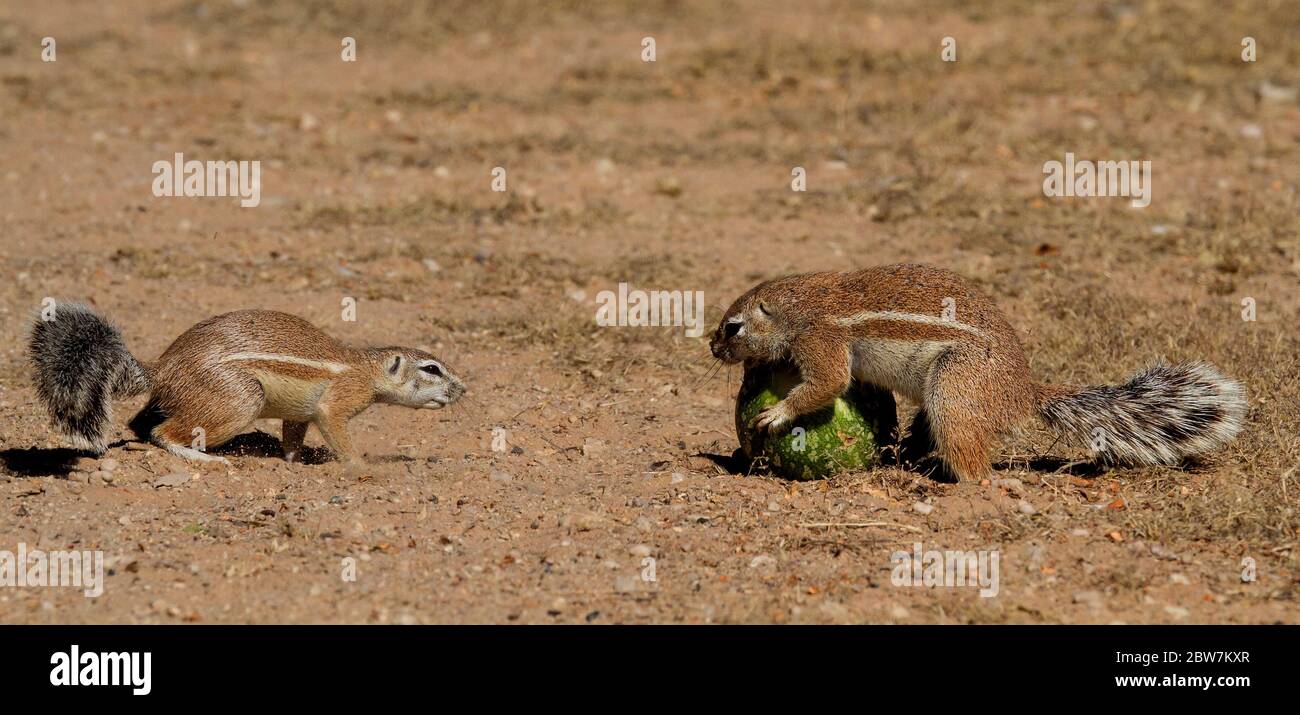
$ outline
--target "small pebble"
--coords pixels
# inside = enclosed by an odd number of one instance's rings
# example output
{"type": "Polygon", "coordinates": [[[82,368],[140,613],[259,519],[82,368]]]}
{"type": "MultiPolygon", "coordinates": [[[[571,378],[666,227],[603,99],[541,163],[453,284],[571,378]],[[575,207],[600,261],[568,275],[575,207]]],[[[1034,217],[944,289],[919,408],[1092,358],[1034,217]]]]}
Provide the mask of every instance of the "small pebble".
{"type": "Polygon", "coordinates": [[[850,614],[849,609],[842,604],[836,601],[828,601],[822,603],[820,610],[828,617],[834,620],[841,621],[849,618],[850,614]]]}
{"type": "Polygon", "coordinates": [[[589,458],[603,454],[605,451],[606,445],[604,441],[593,438],[587,438],[581,447],[581,452],[583,456],[589,458]]]}
{"type": "Polygon", "coordinates": [[[182,472],[175,472],[159,476],[154,479],[152,483],[155,488],[168,487],[178,487],[190,481],[190,475],[182,472]]]}
{"type": "Polygon", "coordinates": [[[1032,515],[1037,514],[1037,509],[1028,501],[1024,499],[1020,499],[1017,504],[1017,508],[1020,513],[1027,515],[1032,515]]]}
{"type": "Polygon", "coordinates": [[[1047,556],[1047,552],[1041,545],[1035,544],[1031,544],[1028,548],[1026,553],[1029,561],[1032,567],[1037,568],[1041,567],[1045,561],[1047,556]]]}
{"type": "Polygon", "coordinates": [[[923,515],[927,515],[933,512],[934,508],[932,505],[922,502],[915,502],[912,506],[913,511],[923,515]]]}
{"type": "Polygon", "coordinates": [[[1258,90],[1258,94],[1261,99],[1268,101],[1287,103],[1296,101],[1298,93],[1297,88],[1275,85],[1270,82],[1266,81],[1259,85],[1258,90]]]}
{"type": "Polygon", "coordinates": [[[767,568],[775,566],[776,562],[774,558],[766,554],[761,554],[752,558],[749,563],[749,568],[753,569],[762,568],[767,568]]]}
{"type": "Polygon", "coordinates": [[[1001,478],[992,480],[992,486],[1004,488],[1010,491],[1020,492],[1024,493],[1025,489],[1023,482],[1019,479],[1015,478],[1001,478]]]}
{"type": "Polygon", "coordinates": [[[636,586],[637,578],[633,576],[621,576],[615,580],[615,590],[620,593],[629,593],[636,590],[636,586]]]}
{"type": "Polygon", "coordinates": [[[1100,592],[1093,590],[1084,590],[1074,592],[1072,598],[1074,603],[1087,605],[1092,608],[1100,608],[1103,604],[1103,597],[1100,592]]]}

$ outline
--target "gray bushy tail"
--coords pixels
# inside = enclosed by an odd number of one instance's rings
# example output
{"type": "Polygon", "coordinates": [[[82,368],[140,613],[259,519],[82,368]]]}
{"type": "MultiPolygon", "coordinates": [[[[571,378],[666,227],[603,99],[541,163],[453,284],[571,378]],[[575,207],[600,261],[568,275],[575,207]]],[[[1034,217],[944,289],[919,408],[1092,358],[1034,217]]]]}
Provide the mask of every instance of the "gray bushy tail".
{"type": "Polygon", "coordinates": [[[72,440],[76,447],[103,454],[112,421],[112,401],[148,391],[150,382],[148,372],[129,352],[120,333],[112,324],[83,304],[59,302],[50,316],[38,316],[31,332],[28,352],[34,368],[37,394],[46,407],[56,428],[72,440]]]}
{"type": "Polygon", "coordinates": [[[1186,363],[1175,365],[1159,364],[1140,372],[1123,385],[1076,388],[1042,387],[1040,413],[1050,427],[1087,445],[1096,457],[1108,463],[1137,464],[1174,464],[1188,456],[1217,449],[1231,440],[1241,429],[1247,409],[1244,389],[1240,383],[1224,375],[1207,363],[1186,363]]]}

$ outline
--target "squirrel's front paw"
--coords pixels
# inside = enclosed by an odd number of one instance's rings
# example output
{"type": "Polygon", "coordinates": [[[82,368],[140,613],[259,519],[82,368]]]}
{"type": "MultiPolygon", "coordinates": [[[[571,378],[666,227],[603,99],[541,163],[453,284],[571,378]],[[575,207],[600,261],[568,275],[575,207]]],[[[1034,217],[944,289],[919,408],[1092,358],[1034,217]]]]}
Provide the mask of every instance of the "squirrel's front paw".
{"type": "Polygon", "coordinates": [[[778,403],[759,412],[750,422],[750,427],[761,433],[778,434],[786,430],[793,420],[782,404],[778,403]]]}

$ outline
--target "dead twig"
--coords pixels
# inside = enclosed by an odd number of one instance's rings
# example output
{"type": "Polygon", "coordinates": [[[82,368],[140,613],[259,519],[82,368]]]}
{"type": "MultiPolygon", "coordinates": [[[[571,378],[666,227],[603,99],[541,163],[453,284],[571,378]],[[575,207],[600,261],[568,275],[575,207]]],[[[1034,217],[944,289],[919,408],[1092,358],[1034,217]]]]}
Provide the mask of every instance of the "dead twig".
{"type": "Polygon", "coordinates": [[[872,522],[807,522],[798,524],[800,527],[811,528],[859,528],[882,527],[896,528],[918,533],[920,533],[924,530],[914,526],[881,521],[874,521],[872,522]]]}

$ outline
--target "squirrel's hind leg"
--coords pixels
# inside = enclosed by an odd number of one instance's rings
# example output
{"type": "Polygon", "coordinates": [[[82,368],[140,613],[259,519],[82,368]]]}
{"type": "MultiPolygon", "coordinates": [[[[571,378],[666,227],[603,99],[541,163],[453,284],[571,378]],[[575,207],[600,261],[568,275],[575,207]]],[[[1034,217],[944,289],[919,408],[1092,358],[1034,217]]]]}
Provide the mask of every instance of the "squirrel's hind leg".
{"type": "Polygon", "coordinates": [[[206,453],[210,449],[226,442],[243,432],[259,417],[265,404],[265,397],[260,383],[248,375],[231,372],[223,373],[205,373],[194,377],[197,389],[194,394],[202,394],[201,400],[186,394],[186,400],[167,393],[165,384],[156,396],[164,419],[153,428],[150,437],[154,443],[183,458],[201,461],[218,461],[229,464],[224,458],[206,453]]]}
{"type": "Polygon", "coordinates": [[[938,357],[932,366],[924,398],[924,409],[930,428],[929,433],[948,470],[957,481],[978,481],[991,474],[990,450],[996,435],[996,421],[988,412],[996,408],[994,397],[996,387],[981,363],[981,356],[950,349],[938,357]]]}

